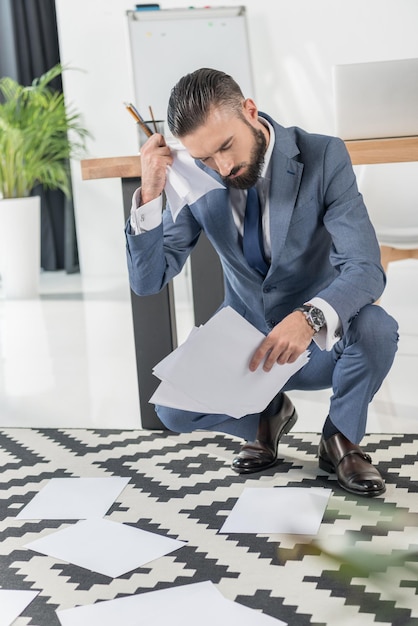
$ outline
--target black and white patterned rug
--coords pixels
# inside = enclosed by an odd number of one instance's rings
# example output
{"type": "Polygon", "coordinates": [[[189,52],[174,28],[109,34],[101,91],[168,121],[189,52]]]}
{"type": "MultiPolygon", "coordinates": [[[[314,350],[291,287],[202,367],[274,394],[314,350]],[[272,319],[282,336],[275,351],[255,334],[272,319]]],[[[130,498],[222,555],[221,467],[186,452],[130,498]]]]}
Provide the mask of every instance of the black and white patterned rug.
{"type": "Polygon", "coordinates": [[[0,433],[0,462],[2,470],[0,485],[1,546],[0,551],[0,589],[39,590],[39,594],[15,622],[16,626],[59,626],[56,610],[207,580],[211,580],[225,597],[275,617],[292,626],[377,625],[418,626],[418,435],[367,435],[362,444],[386,478],[387,493],[376,499],[358,498],[340,490],[334,477],[319,470],[316,457],[319,434],[295,434],[284,437],[279,448],[280,464],[263,472],[245,477],[231,471],[230,462],[239,449],[240,441],[228,436],[200,432],[184,435],[158,431],[2,429],[0,433]],[[28,542],[76,522],[70,521],[28,521],[15,519],[18,513],[52,477],[104,477],[108,476],[129,477],[130,481],[106,515],[109,519],[187,542],[186,546],[129,573],[113,579],[32,551],[24,547],[28,542]],[[219,534],[219,530],[245,487],[254,486],[255,482],[266,487],[325,487],[333,490],[318,536],[285,535],[219,534]]]}

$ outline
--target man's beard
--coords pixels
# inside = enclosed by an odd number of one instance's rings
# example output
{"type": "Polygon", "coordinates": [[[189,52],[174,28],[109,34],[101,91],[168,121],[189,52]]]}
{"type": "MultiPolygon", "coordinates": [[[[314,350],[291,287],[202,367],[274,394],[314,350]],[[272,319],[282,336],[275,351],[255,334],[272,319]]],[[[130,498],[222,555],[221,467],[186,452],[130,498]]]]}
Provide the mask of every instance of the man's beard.
{"type": "Polygon", "coordinates": [[[233,168],[228,176],[222,177],[223,182],[230,187],[241,189],[248,189],[255,185],[260,174],[264,163],[264,157],[267,146],[266,138],[261,130],[255,128],[248,124],[252,131],[255,142],[251,154],[251,160],[245,172],[241,175],[235,178],[230,178],[230,176],[239,171],[243,165],[243,163],[233,168]]]}

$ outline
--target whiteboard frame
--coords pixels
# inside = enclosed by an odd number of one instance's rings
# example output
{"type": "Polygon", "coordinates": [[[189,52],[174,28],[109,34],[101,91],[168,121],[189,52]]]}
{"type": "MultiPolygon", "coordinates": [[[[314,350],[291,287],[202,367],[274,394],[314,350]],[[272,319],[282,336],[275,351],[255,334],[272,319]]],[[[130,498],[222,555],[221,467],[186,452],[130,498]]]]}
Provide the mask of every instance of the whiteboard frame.
{"type": "Polygon", "coordinates": [[[223,71],[232,76],[242,88],[245,97],[254,97],[254,85],[245,6],[192,9],[171,9],[127,11],[130,47],[132,59],[133,81],[135,96],[135,105],[145,119],[149,120],[149,106],[152,107],[155,119],[165,121],[168,101],[172,88],[182,76],[201,67],[212,67],[223,71]]]}

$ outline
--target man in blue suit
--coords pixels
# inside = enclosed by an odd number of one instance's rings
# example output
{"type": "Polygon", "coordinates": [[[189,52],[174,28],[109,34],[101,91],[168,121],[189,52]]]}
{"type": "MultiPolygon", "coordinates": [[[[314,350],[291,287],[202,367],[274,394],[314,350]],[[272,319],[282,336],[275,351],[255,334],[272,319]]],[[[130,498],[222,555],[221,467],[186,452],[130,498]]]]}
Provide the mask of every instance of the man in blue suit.
{"type": "Polygon", "coordinates": [[[397,323],[382,308],[374,304],[383,291],[385,281],[377,240],[357,185],[345,144],[336,138],[306,132],[297,127],[285,128],[257,109],[253,99],[245,99],[237,83],[224,72],[203,68],[181,78],[171,93],[168,108],[168,126],[203,170],[226,186],[212,191],[181,211],[174,223],[170,210],[161,211],[167,168],[174,158],[162,135],[154,134],[141,149],[142,187],[134,194],[131,218],[126,229],[128,265],[131,287],[139,296],[157,293],[180,271],[203,230],[222,262],[225,284],[225,304],[230,306],[266,335],[250,362],[250,369],[270,370],[274,364],[292,362],[309,347],[310,358],[260,414],[247,415],[238,420],[226,415],[199,414],[160,406],[156,408],[159,417],[169,430],[184,432],[200,429],[219,431],[242,437],[244,441],[239,455],[233,460],[232,469],[240,473],[257,472],[276,463],[278,441],[296,423],[297,413],[285,391],[332,388],[333,392],[319,445],[319,467],[335,474],[341,487],[352,493],[370,497],[385,493],[385,481],[359,445],[365,432],[368,406],[391,367],[397,347],[397,323]],[[254,229],[247,221],[255,206],[260,213],[259,250],[254,254],[254,229]]]}

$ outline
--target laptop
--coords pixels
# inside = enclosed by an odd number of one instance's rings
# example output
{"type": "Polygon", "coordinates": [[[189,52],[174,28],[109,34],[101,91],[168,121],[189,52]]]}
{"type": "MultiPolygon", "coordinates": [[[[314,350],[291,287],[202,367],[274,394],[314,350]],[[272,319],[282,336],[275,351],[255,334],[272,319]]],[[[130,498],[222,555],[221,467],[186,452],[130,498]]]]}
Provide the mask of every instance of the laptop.
{"type": "Polygon", "coordinates": [[[333,66],[333,79],[335,106],[336,135],[344,139],[361,139],[418,135],[418,58],[338,65],[333,66]]]}

